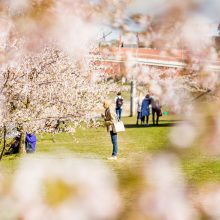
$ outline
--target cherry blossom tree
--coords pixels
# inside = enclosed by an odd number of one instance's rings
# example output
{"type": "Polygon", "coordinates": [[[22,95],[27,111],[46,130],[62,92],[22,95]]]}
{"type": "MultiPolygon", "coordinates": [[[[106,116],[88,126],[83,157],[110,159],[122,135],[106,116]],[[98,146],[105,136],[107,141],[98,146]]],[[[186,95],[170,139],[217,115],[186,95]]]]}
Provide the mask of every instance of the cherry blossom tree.
{"type": "MultiPolygon", "coordinates": [[[[0,22],[2,31],[0,45],[1,64],[0,75],[1,81],[0,85],[1,107],[1,128],[5,127],[13,127],[17,128],[21,135],[21,148],[24,148],[24,142],[25,132],[55,132],[64,131],[73,132],[75,128],[83,122],[87,124],[93,122],[96,116],[97,105],[107,96],[109,92],[115,90],[115,85],[106,82],[106,77],[104,73],[105,66],[101,65],[97,66],[93,61],[88,60],[88,54],[98,46],[97,34],[100,29],[100,18],[105,16],[103,9],[110,6],[106,1],[95,2],[83,1],[74,1],[64,0],[60,1],[48,0],[43,1],[39,0],[30,1],[28,0],[20,0],[16,2],[12,1],[1,1],[1,13],[0,22]]],[[[110,14],[117,10],[118,3],[115,2],[111,8],[107,17],[110,18],[110,14]]]]}
{"type": "Polygon", "coordinates": [[[73,62],[65,53],[53,48],[46,48],[40,53],[24,57],[17,63],[9,65],[1,69],[1,90],[2,100],[1,104],[3,108],[1,114],[2,118],[1,122],[1,126],[11,124],[15,126],[21,134],[23,144],[26,132],[57,132],[62,131],[73,132],[78,125],[83,122],[88,124],[94,121],[95,115],[95,111],[97,107],[111,90],[115,87],[107,83],[102,75],[102,67],[98,69],[94,67],[86,60],[84,64],[79,62],[73,62]],[[97,75],[96,79],[91,79],[90,75],[97,75]]]}

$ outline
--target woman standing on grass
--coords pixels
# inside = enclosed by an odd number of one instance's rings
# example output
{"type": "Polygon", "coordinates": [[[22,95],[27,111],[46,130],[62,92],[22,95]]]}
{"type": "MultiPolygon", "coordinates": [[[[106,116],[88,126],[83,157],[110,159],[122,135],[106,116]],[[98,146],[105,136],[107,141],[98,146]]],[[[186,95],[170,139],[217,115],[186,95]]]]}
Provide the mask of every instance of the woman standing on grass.
{"type": "Polygon", "coordinates": [[[162,116],[162,112],[161,110],[162,106],[161,106],[158,98],[156,97],[151,97],[152,114],[152,116],[153,125],[155,125],[155,113],[156,115],[156,125],[160,124],[159,123],[159,117],[162,116]]]}
{"type": "Polygon", "coordinates": [[[105,110],[105,114],[102,114],[103,119],[104,117],[105,124],[107,128],[107,131],[110,132],[111,139],[113,147],[112,154],[113,155],[109,158],[108,159],[112,160],[116,160],[117,158],[118,147],[117,138],[117,132],[116,134],[113,130],[113,123],[115,119],[115,118],[111,112],[110,109],[110,105],[108,101],[104,101],[103,104],[103,106],[105,110]]]}
{"type": "Polygon", "coordinates": [[[149,95],[148,93],[142,102],[141,109],[141,123],[144,124],[145,120],[145,116],[146,118],[146,126],[148,126],[150,111],[149,105],[151,104],[151,100],[149,95]]]}

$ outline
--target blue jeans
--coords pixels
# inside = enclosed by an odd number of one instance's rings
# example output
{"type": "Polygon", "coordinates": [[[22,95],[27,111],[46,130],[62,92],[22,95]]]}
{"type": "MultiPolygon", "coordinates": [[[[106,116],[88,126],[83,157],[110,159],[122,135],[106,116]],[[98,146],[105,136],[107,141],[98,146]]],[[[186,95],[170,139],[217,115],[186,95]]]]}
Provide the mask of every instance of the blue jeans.
{"type": "Polygon", "coordinates": [[[33,148],[33,146],[29,143],[26,142],[25,144],[25,148],[27,153],[34,153],[35,152],[35,148],[33,148]]]}
{"type": "Polygon", "coordinates": [[[117,156],[118,149],[117,138],[117,133],[115,133],[112,131],[110,131],[111,139],[113,146],[112,156],[117,156]]]}
{"type": "Polygon", "coordinates": [[[122,109],[123,108],[116,108],[116,114],[119,120],[120,118],[121,120],[122,109]]]}

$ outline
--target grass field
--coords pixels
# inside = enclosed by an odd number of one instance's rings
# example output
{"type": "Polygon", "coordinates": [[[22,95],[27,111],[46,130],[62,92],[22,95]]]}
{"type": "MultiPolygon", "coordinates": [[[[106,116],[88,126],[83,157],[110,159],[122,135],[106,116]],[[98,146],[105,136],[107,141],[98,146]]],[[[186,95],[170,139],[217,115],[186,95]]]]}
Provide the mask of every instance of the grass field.
{"type": "MultiPolygon", "coordinates": [[[[163,116],[161,122],[160,126],[156,127],[150,126],[151,127],[137,126],[135,124],[135,118],[126,117],[122,118],[126,126],[126,132],[119,134],[119,153],[117,161],[110,161],[106,159],[111,155],[112,147],[109,134],[108,134],[103,126],[96,129],[86,129],[82,128],[78,129],[74,137],[64,133],[53,136],[47,135],[39,136],[38,138],[36,155],[43,152],[56,153],[60,156],[67,153],[75,157],[80,157],[97,160],[98,159],[102,160],[114,171],[118,178],[122,196],[128,206],[133,201],[136,192],[140,186],[142,184],[138,175],[141,171],[145,160],[150,160],[153,155],[157,153],[170,151],[180,156],[185,176],[187,180],[192,186],[198,184],[200,185],[209,181],[220,181],[220,159],[217,157],[209,157],[202,154],[194,148],[182,151],[174,149],[169,141],[169,132],[175,124],[179,122],[177,116],[163,116]]],[[[5,156],[1,162],[1,165],[7,173],[13,175],[21,156],[5,156]]]]}
{"type": "MultiPolygon", "coordinates": [[[[127,164],[134,162],[134,166],[138,166],[143,162],[137,159],[135,163],[135,158],[145,157],[145,154],[149,155],[151,153],[160,151],[164,149],[168,146],[168,139],[167,135],[171,126],[173,125],[173,122],[169,120],[169,117],[161,121],[161,125],[157,127],[149,126],[151,127],[146,127],[141,125],[135,126],[136,120],[135,118],[125,117],[123,120],[125,124],[126,128],[126,132],[121,133],[118,135],[119,145],[119,157],[117,162],[112,166],[119,169],[123,164],[123,168],[127,164]]],[[[112,147],[109,134],[103,126],[98,128],[91,129],[83,128],[79,128],[76,132],[74,136],[70,135],[66,133],[58,134],[53,136],[49,134],[37,137],[38,140],[37,145],[37,153],[48,152],[53,153],[59,153],[68,151],[84,157],[94,158],[103,160],[109,163],[106,159],[111,155],[112,147]]],[[[13,165],[19,158],[18,156],[5,156],[1,162],[6,168],[10,169],[13,165]]]]}

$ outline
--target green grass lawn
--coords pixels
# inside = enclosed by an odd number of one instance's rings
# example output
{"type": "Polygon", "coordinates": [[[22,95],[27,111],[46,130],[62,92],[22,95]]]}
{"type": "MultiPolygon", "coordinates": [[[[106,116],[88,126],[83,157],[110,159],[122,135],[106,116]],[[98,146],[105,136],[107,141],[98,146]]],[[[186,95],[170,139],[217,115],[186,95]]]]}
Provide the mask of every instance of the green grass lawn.
{"type": "MultiPolygon", "coordinates": [[[[103,160],[116,174],[119,180],[119,185],[122,189],[121,192],[122,196],[126,202],[125,203],[129,205],[135,197],[135,192],[142,183],[138,175],[142,171],[144,160],[150,160],[153,155],[157,153],[171,151],[176,154],[180,155],[185,176],[188,181],[192,184],[202,184],[209,181],[220,181],[220,158],[216,157],[211,157],[205,156],[198,152],[194,149],[190,149],[182,151],[173,149],[169,140],[169,132],[178,120],[178,116],[163,116],[161,119],[161,124],[157,127],[149,126],[151,127],[135,126],[136,118],[124,117],[123,120],[126,126],[126,132],[119,133],[119,153],[117,161],[110,161],[106,159],[111,155],[112,147],[109,134],[104,127],[95,128],[91,129],[79,128],[76,132],[74,137],[68,134],[64,133],[53,136],[46,134],[42,136],[38,136],[37,149],[35,155],[46,152],[53,153],[60,155],[68,153],[74,157],[82,157],[96,160],[97,159],[103,160]]],[[[0,163],[8,174],[13,174],[16,169],[20,156],[5,156],[0,163]]]]}

